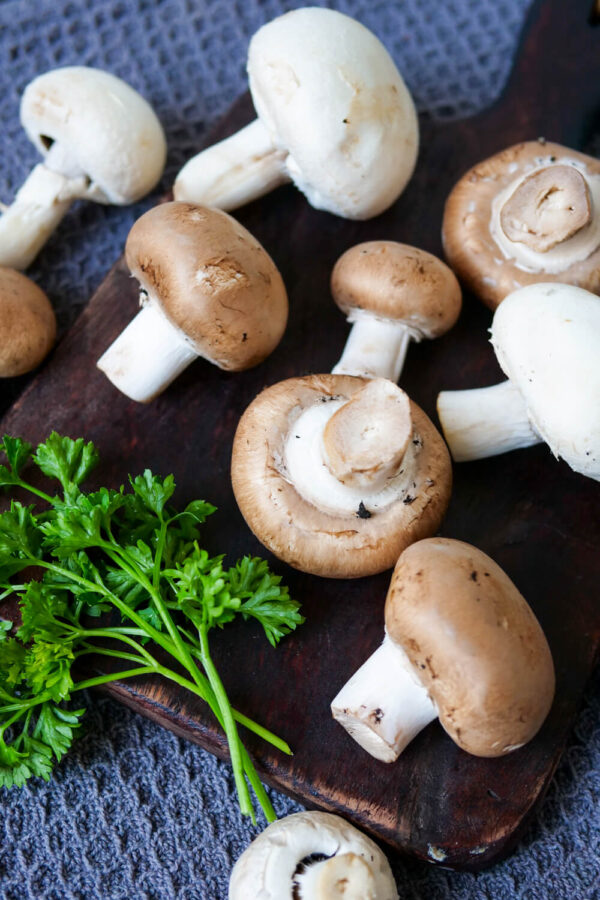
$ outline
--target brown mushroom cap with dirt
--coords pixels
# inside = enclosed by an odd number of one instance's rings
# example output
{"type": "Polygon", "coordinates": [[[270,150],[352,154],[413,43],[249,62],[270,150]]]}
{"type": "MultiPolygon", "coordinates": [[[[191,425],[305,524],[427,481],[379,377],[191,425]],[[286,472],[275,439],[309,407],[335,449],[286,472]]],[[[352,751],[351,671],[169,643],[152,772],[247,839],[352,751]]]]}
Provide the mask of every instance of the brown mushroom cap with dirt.
{"type": "Polygon", "coordinates": [[[542,281],[568,283],[600,294],[600,161],[577,151],[541,139],[512,146],[473,167],[457,183],[446,201],[442,231],[445,254],[450,265],[467,288],[493,309],[510,293],[518,288],[542,281]]]}
{"type": "Polygon", "coordinates": [[[37,367],[51,350],[56,336],[56,321],[54,311],[45,293],[29,278],[12,268],[0,267],[0,377],[15,377],[26,373],[37,367]]]}
{"type": "Polygon", "coordinates": [[[299,570],[326,577],[351,578],[373,574],[392,567],[405,546],[436,532],[450,500],[452,474],[447,446],[424,412],[389,380],[326,374],[289,379],[266,389],[251,403],[240,420],[234,439],[231,474],[235,496],[245,520],[258,539],[278,557],[299,570]]]}
{"type": "Polygon", "coordinates": [[[286,290],[277,267],[258,241],[226,212],[185,202],[169,202],[151,209],[134,224],[127,239],[125,254],[131,273],[139,281],[141,310],[98,361],[98,366],[125,395],[141,402],[149,401],[168,386],[198,355],[227,371],[240,371],[261,363],[277,345],[283,334],[287,321],[288,306],[286,290]]]}
{"type": "Polygon", "coordinates": [[[552,657],[545,635],[531,608],[505,572],[486,554],[466,542],[443,538],[430,538],[410,545],[399,558],[392,577],[385,605],[385,637],[383,643],[350,679],[332,702],[333,715],[362,747],[378,759],[393,762],[413,738],[436,717],[457,746],[478,757],[496,757],[514,751],[533,738],[545,720],[553,701],[555,681],[552,657]]]}
{"type": "Polygon", "coordinates": [[[436,256],[415,247],[388,240],[378,240],[355,245],[343,254],[335,264],[331,278],[331,292],[336,303],[345,314],[352,327],[342,357],[333,369],[333,373],[385,377],[396,382],[400,376],[409,342],[439,337],[455,324],[461,309],[461,288],[452,270],[436,256]]]}

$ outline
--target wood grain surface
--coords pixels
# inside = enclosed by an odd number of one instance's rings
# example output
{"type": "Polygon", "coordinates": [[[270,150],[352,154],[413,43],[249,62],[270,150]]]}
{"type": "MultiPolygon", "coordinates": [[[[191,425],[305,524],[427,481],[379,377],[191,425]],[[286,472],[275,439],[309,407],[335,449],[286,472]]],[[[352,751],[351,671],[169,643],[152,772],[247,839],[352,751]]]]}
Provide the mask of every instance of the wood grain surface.
{"type": "MultiPolygon", "coordinates": [[[[248,744],[264,780],[309,806],[336,811],[396,849],[455,868],[478,869],[498,859],[510,849],[549,783],[567,738],[598,651],[600,635],[600,544],[599,485],[573,473],[542,446],[456,467],[453,495],[441,534],[475,543],[502,565],[532,605],[548,636],[557,668],[557,701],[536,740],[505,759],[479,760],[457,749],[436,722],[425,729],[393,766],[368,757],[329,716],[329,700],[382,639],[383,609],[389,574],[347,583],[303,575],[271,560],[302,604],[307,623],[273,651],[256,627],[236,624],[214,637],[214,655],[234,705],[284,737],[295,750],[290,760],[248,735],[248,744]]],[[[95,361],[137,310],[137,288],[121,260],[114,266],[71,331],[2,421],[3,432],[41,441],[51,429],[96,441],[103,459],[94,479],[115,486],[145,467],[176,475],[178,503],[203,496],[220,507],[206,531],[206,548],[234,559],[247,552],[266,555],[239,515],[229,483],[231,441],[240,415],[261,388],[289,376],[329,371],[343,347],[348,327],[329,296],[328,278],[337,256],[356,242],[380,238],[400,240],[441,255],[440,228],[444,200],[455,181],[473,163],[513,143],[541,136],[580,149],[592,131],[600,97],[600,31],[590,23],[591,2],[545,0],[532,8],[509,83],[499,102],[482,115],[453,123],[421,119],[421,150],[416,173],[402,197],[386,214],[366,223],[349,222],[311,209],[294,187],[284,188],[238,212],[238,218],[259,238],[278,264],[290,294],[290,323],[281,345],[263,365],[243,374],[226,374],[200,360],[149,406],[136,405],[118,393],[95,367],[95,361]]],[[[468,295],[459,324],[443,339],[411,346],[401,384],[437,423],[435,400],[438,390],[484,386],[502,378],[486,335],[492,313],[468,295]]],[[[223,757],[226,744],[200,701],[156,679],[108,686],[113,697],[223,757]]],[[[245,96],[232,108],[215,137],[227,135],[251,118],[251,103],[245,96]]]]}

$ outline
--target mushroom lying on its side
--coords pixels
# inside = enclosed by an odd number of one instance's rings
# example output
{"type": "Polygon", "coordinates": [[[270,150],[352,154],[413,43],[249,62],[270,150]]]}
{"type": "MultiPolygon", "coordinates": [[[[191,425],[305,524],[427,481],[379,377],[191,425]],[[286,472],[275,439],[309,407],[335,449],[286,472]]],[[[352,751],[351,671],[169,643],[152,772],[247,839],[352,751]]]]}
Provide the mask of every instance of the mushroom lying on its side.
{"type": "Polygon", "coordinates": [[[21,121],[30,139],[45,159],[33,169],[12,203],[0,216],[0,264],[23,270],[31,263],[76,199],[86,199],[105,204],[126,205],[140,199],[156,185],[162,173],[166,158],[166,142],[162,128],[150,105],[130,86],[110,73],[88,67],[67,67],[53,70],[37,78],[26,87],[21,104],[21,121]]]}
{"type": "Polygon", "coordinates": [[[395,382],[399,379],[410,340],[432,339],[441,336],[455,324],[461,309],[461,290],[454,273],[437,257],[420,249],[391,241],[380,240],[363,243],[352,247],[339,258],[332,272],[331,291],[336,303],[345,314],[352,326],[342,357],[331,372],[338,374],[349,374],[388,378],[395,382]]]}
{"type": "Polygon", "coordinates": [[[97,365],[120,391],[136,401],[148,402],[160,393],[199,355],[225,370],[240,371],[258,364],[270,354],[281,338],[287,321],[288,303],[284,284],[276,266],[258,241],[234,219],[224,212],[181,202],[163,203],[145,213],[134,225],[129,234],[125,250],[126,261],[132,274],[139,281],[141,310],[98,361],[97,365]]]}
{"type": "Polygon", "coordinates": [[[418,122],[412,99],[396,66],[381,42],[365,26],[335,10],[310,7],[291,11],[260,28],[250,42],[248,61],[249,84],[258,118],[235,135],[199,154],[183,167],[174,184],[174,197],[231,210],[259,197],[290,180],[305,194],[312,206],[351,219],[367,219],[387,209],[401,193],[413,173],[418,147],[418,122]]]}
{"type": "Polygon", "coordinates": [[[546,638],[530,607],[503,570],[486,554],[465,542],[433,537],[414,544],[402,553],[394,570],[385,605],[386,636],[382,645],[346,683],[331,704],[333,716],[368,753],[385,762],[392,762],[427,724],[437,718],[457,746],[476,756],[493,757],[512,752],[533,738],[548,714],[554,695],[554,667],[546,638]]]}
{"type": "Polygon", "coordinates": [[[229,888],[229,900],[338,900],[398,900],[398,894],[389,864],[385,856],[375,843],[339,816],[322,812],[301,812],[290,815],[271,824],[255,839],[239,858],[232,871],[229,888]]]}
{"type": "Polygon", "coordinates": [[[251,403],[241,418],[234,439],[231,474],[235,496],[245,520],[258,539],[277,556],[302,571],[327,577],[352,578],[377,573],[393,566],[400,552],[409,544],[438,530],[451,493],[451,464],[445,444],[426,414],[389,380],[327,374],[288,379],[266,389],[251,403]]]}
{"type": "Polygon", "coordinates": [[[0,267],[0,377],[15,377],[26,373],[38,366],[52,348],[56,335],[56,321],[54,312],[46,295],[33,281],[14,269],[0,267]]]}
{"type": "Polygon", "coordinates": [[[454,461],[465,461],[491,456],[545,441],[555,456],[563,458],[573,470],[600,481],[600,298],[572,285],[538,283],[516,291],[506,298],[495,312],[491,330],[491,340],[500,365],[508,380],[491,387],[439,393],[437,402],[439,418],[454,461]]]}
{"type": "Polygon", "coordinates": [[[560,145],[539,140],[515,145],[478,164],[464,175],[453,189],[446,202],[442,233],[445,252],[449,263],[465,285],[493,309],[513,290],[533,283],[554,281],[572,284],[600,294],[600,161],[560,145]]]}

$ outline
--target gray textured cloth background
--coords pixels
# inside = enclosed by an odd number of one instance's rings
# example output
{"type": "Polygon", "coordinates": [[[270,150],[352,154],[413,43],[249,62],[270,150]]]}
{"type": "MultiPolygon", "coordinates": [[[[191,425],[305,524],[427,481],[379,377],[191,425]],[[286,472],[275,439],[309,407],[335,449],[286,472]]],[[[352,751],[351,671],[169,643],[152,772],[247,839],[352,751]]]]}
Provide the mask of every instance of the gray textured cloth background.
{"type": "MultiPolygon", "coordinates": [[[[21,791],[0,791],[0,897],[4,900],[219,900],[226,897],[231,864],[259,831],[239,819],[229,766],[100,696],[91,695],[84,732],[49,784],[35,781],[21,791]]],[[[279,0],[0,0],[0,200],[9,201],[37,156],[19,127],[19,97],[30,78],[58,65],[81,64],[106,68],[128,81],[152,102],[165,128],[169,144],[168,167],[157,194],[129,210],[82,204],[71,211],[30,272],[49,294],[58,312],[61,331],[69,327],[120,252],[131,224],[171,183],[174,175],[245,85],[245,56],[249,36],[265,21],[298,4],[279,0]]],[[[561,766],[525,837],[510,859],[479,875],[459,874],[396,858],[392,860],[401,898],[496,898],[596,900],[600,897],[600,676],[595,675],[561,766]]],[[[398,63],[421,110],[437,116],[459,116],[478,111],[499,95],[529,0],[336,0],[329,5],[355,16],[382,37],[398,63]]],[[[300,808],[288,799],[271,791],[277,814],[284,815],[300,808]]],[[[4,398],[16,385],[6,383],[4,398]]]]}

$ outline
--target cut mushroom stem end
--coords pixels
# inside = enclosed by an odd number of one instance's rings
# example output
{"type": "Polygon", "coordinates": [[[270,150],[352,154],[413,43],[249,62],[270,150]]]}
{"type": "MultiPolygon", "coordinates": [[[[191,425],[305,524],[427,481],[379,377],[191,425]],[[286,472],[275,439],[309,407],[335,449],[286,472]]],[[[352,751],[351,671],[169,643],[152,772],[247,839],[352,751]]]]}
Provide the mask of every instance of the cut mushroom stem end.
{"type": "Polygon", "coordinates": [[[441,425],[453,459],[458,463],[501,454],[540,443],[542,439],[532,426],[522,393],[511,381],[507,380],[491,387],[457,391],[445,391],[438,394],[437,409],[441,425]]]}
{"type": "Polygon", "coordinates": [[[139,312],[97,362],[97,366],[122,393],[138,402],[149,402],[166,388],[199,354],[179,329],[172,325],[156,303],[148,303],[139,312]]]}
{"type": "Polygon", "coordinates": [[[376,882],[372,870],[364,859],[354,852],[337,855],[309,866],[295,879],[300,900],[334,900],[339,897],[345,900],[369,900],[376,897],[376,882]]]}
{"type": "Polygon", "coordinates": [[[500,214],[500,222],[503,232],[510,241],[523,243],[535,251],[544,253],[568,239],[590,223],[592,216],[590,194],[585,177],[571,165],[551,165],[534,172],[522,181],[502,207],[500,214]]]}
{"type": "Polygon", "coordinates": [[[174,184],[173,191],[176,200],[185,200],[219,208],[226,211],[233,210],[262,196],[279,186],[291,180],[284,167],[286,152],[277,148],[260,119],[256,119],[243,129],[219,143],[208,148],[193,158],[182,168],[174,184]]]}
{"type": "Polygon", "coordinates": [[[388,480],[397,474],[413,431],[409,397],[393,384],[384,379],[377,379],[370,382],[349,401],[342,405],[326,423],[323,432],[323,446],[326,465],[337,480],[351,487],[379,490],[383,488],[388,480]]]}
{"type": "Polygon", "coordinates": [[[437,710],[427,691],[418,680],[404,651],[386,635],[382,644],[349,680],[331,703],[332,717],[341,724],[361,747],[374,757],[384,762],[393,762],[422,729],[438,717],[437,710]]]}
{"type": "Polygon", "coordinates": [[[348,320],[352,325],[342,356],[332,370],[333,374],[357,375],[370,378],[381,377],[397,383],[402,371],[408,347],[411,339],[419,341],[421,337],[401,322],[379,318],[360,310],[354,310],[348,320]]]}

